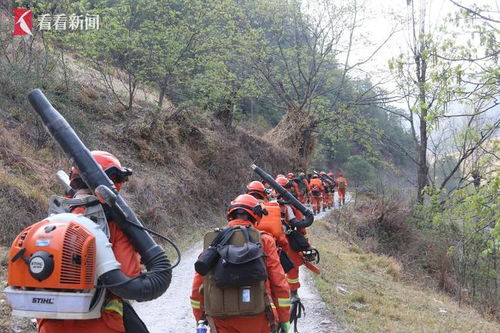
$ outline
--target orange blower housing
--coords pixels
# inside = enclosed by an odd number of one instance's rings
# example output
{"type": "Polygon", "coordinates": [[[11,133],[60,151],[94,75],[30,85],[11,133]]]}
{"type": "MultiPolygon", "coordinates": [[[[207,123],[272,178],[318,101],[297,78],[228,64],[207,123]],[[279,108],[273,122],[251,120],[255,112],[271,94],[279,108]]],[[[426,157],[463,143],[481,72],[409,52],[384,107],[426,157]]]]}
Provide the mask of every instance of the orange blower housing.
{"type": "Polygon", "coordinates": [[[284,233],[281,221],[281,210],[278,202],[266,202],[263,206],[267,211],[269,215],[263,215],[261,221],[256,225],[256,229],[267,232],[272,235],[276,239],[280,239],[284,233]]]}
{"type": "Polygon", "coordinates": [[[17,236],[11,247],[8,268],[8,285],[20,288],[52,289],[59,290],[89,290],[94,288],[95,282],[96,241],[94,235],[83,226],[75,222],[59,221],[52,219],[41,221],[26,228],[17,236]]]}

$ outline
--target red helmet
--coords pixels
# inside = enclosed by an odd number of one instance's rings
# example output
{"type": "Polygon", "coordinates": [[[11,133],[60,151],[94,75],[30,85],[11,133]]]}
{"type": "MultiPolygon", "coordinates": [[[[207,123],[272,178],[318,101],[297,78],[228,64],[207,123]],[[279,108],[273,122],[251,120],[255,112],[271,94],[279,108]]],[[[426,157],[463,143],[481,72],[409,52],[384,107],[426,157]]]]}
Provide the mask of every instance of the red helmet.
{"type": "Polygon", "coordinates": [[[323,171],[322,171],[318,174],[323,175],[327,174],[323,171]]]}
{"type": "MultiPolygon", "coordinates": [[[[122,167],[120,161],[112,154],[108,152],[104,151],[91,151],[92,156],[111,180],[113,181],[115,186],[118,191],[121,189],[121,185],[128,180],[128,176],[132,175],[132,170],[127,168],[122,167]]],[[[70,185],[75,188],[82,188],[83,182],[80,177],[77,169],[73,167],[70,174],[70,185]]]]}
{"type": "Polygon", "coordinates": [[[264,199],[268,196],[267,195],[266,189],[262,182],[258,181],[251,181],[246,187],[247,192],[245,193],[252,195],[252,194],[256,194],[262,198],[263,199],[264,199]]]}
{"type": "Polygon", "coordinates": [[[287,174],[287,178],[289,179],[293,179],[295,177],[294,173],[291,173],[291,172],[287,174]]]}
{"type": "Polygon", "coordinates": [[[277,177],[276,180],[277,183],[286,188],[288,187],[289,181],[286,177],[282,176],[281,177],[277,177]]]}
{"type": "Polygon", "coordinates": [[[329,172],[327,175],[333,178],[334,176],[333,172],[329,172]]]}
{"type": "Polygon", "coordinates": [[[281,174],[279,174],[275,177],[277,178],[281,177],[285,177],[286,179],[285,175],[281,174]]]}
{"type": "Polygon", "coordinates": [[[232,201],[227,212],[228,218],[231,218],[231,215],[239,210],[243,210],[245,212],[249,214],[252,219],[252,222],[259,222],[261,219],[263,214],[267,216],[267,212],[263,209],[256,198],[248,194],[240,195],[232,201]]]}

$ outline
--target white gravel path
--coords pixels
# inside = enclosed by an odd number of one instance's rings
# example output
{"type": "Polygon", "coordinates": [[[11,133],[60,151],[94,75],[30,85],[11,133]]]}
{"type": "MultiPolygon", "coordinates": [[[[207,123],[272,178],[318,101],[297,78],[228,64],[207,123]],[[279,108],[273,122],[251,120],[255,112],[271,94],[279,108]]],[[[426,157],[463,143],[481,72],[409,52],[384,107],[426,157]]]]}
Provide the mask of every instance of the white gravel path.
{"type": "MultiPolygon", "coordinates": [[[[153,301],[141,303],[134,303],[134,307],[139,315],[146,324],[151,333],[188,333],[196,331],[194,318],[191,309],[189,300],[194,272],[194,263],[202,249],[202,243],[200,242],[183,254],[181,264],[173,272],[172,282],[165,294],[153,301]]],[[[338,327],[336,320],[321,298],[313,283],[312,274],[306,269],[301,267],[300,279],[301,283],[299,295],[305,307],[306,315],[298,321],[298,329],[300,333],[322,333],[343,332],[342,328],[338,327]]],[[[322,219],[329,211],[317,215],[315,219],[322,219]]]]}

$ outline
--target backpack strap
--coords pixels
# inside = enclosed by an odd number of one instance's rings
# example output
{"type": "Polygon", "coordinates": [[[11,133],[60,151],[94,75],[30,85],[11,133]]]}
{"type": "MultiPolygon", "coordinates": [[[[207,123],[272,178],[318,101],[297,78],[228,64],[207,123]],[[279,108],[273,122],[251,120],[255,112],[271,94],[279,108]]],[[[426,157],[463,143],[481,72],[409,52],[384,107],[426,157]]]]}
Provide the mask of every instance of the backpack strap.
{"type": "Polygon", "coordinates": [[[226,244],[230,239],[234,233],[235,232],[235,228],[234,227],[230,227],[221,231],[217,236],[212,242],[210,245],[212,247],[218,247],[226,245],[226,244]]]}
{"type": "Polygon", "coordinates": [[[251,242],[256,244],[259,242],[256,242],[250,234],[248,230],[251,227],[240,227],[245,238],[247,242],[251,242]]]}
{"type": "Polygon", "coordinates": [[[207,319],[210,328],[210,332],[213,333],[217,333],[217,329],[215,325],[215,323],[213,319],[214,318],[210,316],[206,316],[206,321],[207,319]]]}

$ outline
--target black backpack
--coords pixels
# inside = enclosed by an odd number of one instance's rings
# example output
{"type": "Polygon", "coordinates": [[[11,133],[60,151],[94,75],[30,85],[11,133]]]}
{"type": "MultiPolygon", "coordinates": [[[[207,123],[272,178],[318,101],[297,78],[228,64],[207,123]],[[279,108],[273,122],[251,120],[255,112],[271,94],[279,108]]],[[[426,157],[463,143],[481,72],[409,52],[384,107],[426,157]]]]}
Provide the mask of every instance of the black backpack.
{"type": "Polygon", "coordinates": [[[214,278],[216,285],[220,288],[239,287],[256,283],[267,279],[267,273],[264,261],[264,254],[262,250],[262,245],[259,241],[252,238],[249,233],[248,228],[244,227],[235,227],[233,232],[238,229],[242,231],[245,241],[242,246],[229,243],[219,245],[217,249],[220,257],[213,270],[214,278]]]}
{"type": "Polygon", "coordinates": [[[204,245],[206,250],[210,245],[220,256],[214,266],[208,272],[203,283],[203,291],[206,315],[216,317],[253,316],[264,312],[267,302],[265,283],[267,279],[267,274],[261,242],[261,234],[257,229],[250,227],[238,226],[205,234],[204,245]]]}

